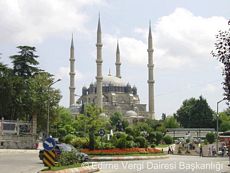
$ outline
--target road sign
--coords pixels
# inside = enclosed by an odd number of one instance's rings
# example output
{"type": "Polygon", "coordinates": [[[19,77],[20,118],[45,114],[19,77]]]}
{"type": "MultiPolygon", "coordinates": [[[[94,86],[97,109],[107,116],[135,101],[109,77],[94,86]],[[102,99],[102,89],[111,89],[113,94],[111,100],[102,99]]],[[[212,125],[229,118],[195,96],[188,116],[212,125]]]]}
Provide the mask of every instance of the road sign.
{"type": "Polygon", "coordinates": [[[53,150],[49,151],[47,151],[45,150],[43,154],[43,161],[44,165],[48,167],[55,166],[55,161],[56,155],[54,151],[53,150]]]}
{"type": "Polygon", "coordinates": [[[54,139],[50,137],[48,138],[43,142],[43,146],[46,151],[48,151],[53,150],[56,145],[56,143],[54,139]]]}
{"type": "Polygon", "coordinates": [[[105,130],[104,129],[100,129],[98,132],[101,137],[105,135],[105,130]]]}

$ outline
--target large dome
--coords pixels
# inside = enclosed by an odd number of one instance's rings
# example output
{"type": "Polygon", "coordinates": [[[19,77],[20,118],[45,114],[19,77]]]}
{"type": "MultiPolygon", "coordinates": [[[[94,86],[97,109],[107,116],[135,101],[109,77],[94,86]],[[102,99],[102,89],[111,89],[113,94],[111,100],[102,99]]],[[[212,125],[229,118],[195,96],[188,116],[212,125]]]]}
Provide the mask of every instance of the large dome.
{"type": "Polygon", "coordinates": [[[125,114],[125,116],[130,117],[137,117],[137,113],[135,111],[131,110],[127,111],[125,114]]]}
{"type": "MultiPolygon", "coordinates": [[[[110,86],[108,85],[117,86],[126,86],[127,84],[127,82],[126,82],[120,78],[113,76],[109,75],[107,76],[103,76],[103,78],[102,85],[105,86],[110,86]]],[[[96,86],[96,81],[95,84],[96,86]]]]}

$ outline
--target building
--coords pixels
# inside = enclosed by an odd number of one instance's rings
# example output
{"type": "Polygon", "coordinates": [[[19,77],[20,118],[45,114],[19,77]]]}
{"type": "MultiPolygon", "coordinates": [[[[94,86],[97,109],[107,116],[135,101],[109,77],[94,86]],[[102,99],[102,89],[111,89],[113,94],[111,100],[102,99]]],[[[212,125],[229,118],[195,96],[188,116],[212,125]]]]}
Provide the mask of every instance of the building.
{"type": "MultiPolygon", "coordinates": [[[[84,86],[82,89],[82,93],[81,97],[76,101],[81,104],[81,108],[88,104],[94,104],[101,108],[106,115],[110,115],[116,112],[121,112],[130,122],[134,119],[141,119],[150,118],[154,119],[154,81],[153,72],[154,68],[153,59],[153,49],[151,29],[151,23],[149,26],[148,47],[147,52],[148,50],[148,81],[147,81],[149,88],[149,111],[146,110],[146,104],[142,104],[139,97],[136,86],[131,86],[128,82],[122,79],[121,70],[121,64],[119,44],[117,41],[116,58],[115,64],[116,68],[116,75],[112,76],[110,71],[108,75],[103,75],[102,72],[103,59],[102,54],[102,49],[103,45],[102,40],[102,33],[101,28],[100,17],[99,16],[97,31],[97,44],[96,42],[97,54],[96,62],[97,68],[96,77],[96,81],[88,86],[84,86]]],[[[75,93],[74,78],[75,74],[74,69],[74,64],[75,60],[74,55],[74,51],[73,38],[71,42],[70,55],[70,93],[70,106],[71,110],[74,110],[74,107],[78,107],[74,104],[74,91],[75,93]]],[[[79,106],[76,110],[78,110],[79,106]]]]}

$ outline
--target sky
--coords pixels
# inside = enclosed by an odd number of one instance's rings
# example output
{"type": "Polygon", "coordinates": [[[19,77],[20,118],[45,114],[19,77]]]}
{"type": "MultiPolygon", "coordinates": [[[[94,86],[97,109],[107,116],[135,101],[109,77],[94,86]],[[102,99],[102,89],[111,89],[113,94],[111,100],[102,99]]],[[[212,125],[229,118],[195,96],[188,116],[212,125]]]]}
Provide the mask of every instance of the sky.
{"type": "MultiPolygon", "coordinates": [[[[223,80],[222,73],[222,65],[214,58],[209,54],[214,50],[215,36],[219,30],[226,30],[230,27],[227,25],[230,14],[229,8],[230,4],[230,0],[140,0],[36,0],[0,0],[0,51],[2,55],[0,61],[11,66],[10,58],[8,57],[17,53],[17,46],[22,45],[36,46],[38,57],[40,63],[39,67],[55,75],[55,79],[63,79],[52,87],[54,87],[61,90],[62,98],[60,104],[66,107],[69,107],[69,62],[71,37],[73,33],[75,50],[76,94],[81,95],[82,86],[89,86],[90,82],[95,82],[96,70],[96,33],[98,16],[100,12],[102,33],[103,51],[103,75],[108,75],[110,68],[112,75],[115,75],[115,61],[116,43],[119,39],[121,58],[121,75],[123,79],[131,84],[136,86],[142,103],[148,104],[147,65],[148,56],[147,51],[147,41],[149,21],[151,22],[154,50],[154,61],[155,67],[154,71],[155,85],[155,106],[156,118],[160,119],[163,112],[170,116],[177,111],[184,100],[192,97],[199,98],[200,95],[207,99],[208,103],[213,110],[216,110],[216,103],[223,98],[223,93],[222,84],[223,80]]],[[[219,105],[220,112],[228,107],[227,106],[224,102],[219,105]]]]}

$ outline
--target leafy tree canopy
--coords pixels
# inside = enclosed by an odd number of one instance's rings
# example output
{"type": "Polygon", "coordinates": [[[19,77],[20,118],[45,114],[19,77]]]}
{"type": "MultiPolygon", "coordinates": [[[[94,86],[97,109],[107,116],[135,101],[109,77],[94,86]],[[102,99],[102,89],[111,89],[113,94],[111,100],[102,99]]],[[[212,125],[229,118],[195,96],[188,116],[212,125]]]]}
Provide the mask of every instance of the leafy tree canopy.
{"type": "Polygon", "coordinates": [[[177,110],[176,117],[179,123],[185,128],[208,128],[215,127],[214,120],[213,112],[212,110],[205,99],[201,96],[200,95],[199,99],[192,98],[184,101],[183,102],[182,106],[177,110]]]}
{"type": "MultiPolygon", "coordinates": [[[[224,78],[223,87],[224,91],[225,91],[224,95],[225,97],[228,101],[229,104],[230,102],[230,29],[226,31],[219,31],[219,32],[216,36],[215,50],[213,51],[212,52],[213,57],[217,58],[224,66],[223,72],[222,74],[224,78]]],[[[230,25],[230,22],[229,23],[230,25]]]]}

